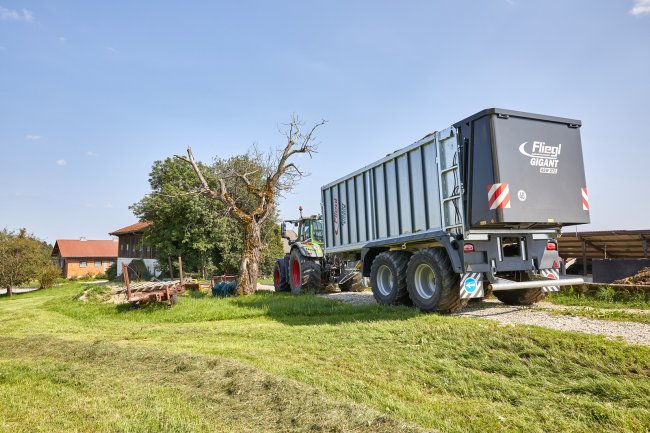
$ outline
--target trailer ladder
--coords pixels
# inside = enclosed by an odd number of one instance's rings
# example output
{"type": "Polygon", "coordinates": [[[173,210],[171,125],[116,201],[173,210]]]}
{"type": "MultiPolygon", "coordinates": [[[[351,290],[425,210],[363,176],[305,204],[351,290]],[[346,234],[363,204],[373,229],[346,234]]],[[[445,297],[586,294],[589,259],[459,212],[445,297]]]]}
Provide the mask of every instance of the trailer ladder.
{"type": "Polygon", "coordinates": [[[462,234],[464,230],[462,194],[463,194],[463,188],[460,180],[459,161],[460,151],[454,128],[448,128],[435,134],[436,150],[436,159],[438,171],[440,202],[443,230],[453,234],[462,234]]]}

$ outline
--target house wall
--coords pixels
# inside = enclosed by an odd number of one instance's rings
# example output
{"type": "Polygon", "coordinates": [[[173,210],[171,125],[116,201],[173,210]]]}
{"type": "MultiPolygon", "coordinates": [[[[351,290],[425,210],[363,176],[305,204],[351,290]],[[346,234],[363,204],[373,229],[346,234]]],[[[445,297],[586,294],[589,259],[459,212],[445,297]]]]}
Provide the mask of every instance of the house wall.
{"type": "Polygon", "coordinates": [[[112,258],[69,258],[64,259],[63,274],[64,278],[79,278],[93,276],[106,272],[106,269],[116,260],[112,258]],[[81,267],[82,262],[86,262],[86,267],[81,267]],[[96,264],[100,264],[100,266],[96,266],[96,264]]]}
{"type": "Polygon", "coordinates": [[[131,258],[154,259],[156,258],[155,249],[145,244],[142,239],[142,233],[131,233],[127,234],[118,235],[118,257],[131,258]]]}

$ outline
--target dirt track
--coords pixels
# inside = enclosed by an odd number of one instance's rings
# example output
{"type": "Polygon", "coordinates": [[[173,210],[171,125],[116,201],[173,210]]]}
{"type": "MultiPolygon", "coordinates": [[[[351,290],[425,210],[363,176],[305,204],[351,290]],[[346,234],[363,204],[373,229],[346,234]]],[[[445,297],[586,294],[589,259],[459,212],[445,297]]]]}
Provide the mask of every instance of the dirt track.
{"type": "MultiPolygon", "coordinates": [[[[546,310],[564,310],[568,307],[556,305],[546,302],[538,304],[533,307],[510,306],[503,304],[496,300],[491,299],[486,301],[471,303],[456,316],[462,317],[477,318],[492,320],[508,325],[533,325],[557,330],[602,335],[612,339],[620,338],[629,343],[650,346],[650,324],[633,322],[619,322],[591,319],[583,317],[566,315],[555,315],[545,311],[540,311],[539,307],[546,310]]],[[[323,297],[357,305],[366,305],[376,303],[371,292],[349,293],[322,294],[323,297]]],[[[628,310],[633,313],[640,310],[628,310]]]]}

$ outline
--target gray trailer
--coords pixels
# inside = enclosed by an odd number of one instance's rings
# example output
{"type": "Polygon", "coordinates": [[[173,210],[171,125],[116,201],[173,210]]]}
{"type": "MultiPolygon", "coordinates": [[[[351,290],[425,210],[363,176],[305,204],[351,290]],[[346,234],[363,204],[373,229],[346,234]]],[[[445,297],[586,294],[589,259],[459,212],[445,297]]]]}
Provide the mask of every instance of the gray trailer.
{"type": "Polygon", "coordinates": [[[309,284],[315,287],[337,282],[341,286],[362,276],[368,277],[377,302],[388,304],[411,303],[423,310],[447,312],[460,310],[470,298],[480,298],[491,292],[501,301],[511,304],[532,304],[561,286],[582,283],[582,279],[566,277],[557,249],[557,239],[563,226],[589,223],[589,208],[580,137],[581,121],[500,109],[487,109],[434,133],[367,166],[322,187],[322,223],[311,217],[324,233],[324,251],[305,251],[303,246],[320,246],[319,239],[313,236],[294,242],[295,251],[279,265],[280,276],[296,294],[309,284]],[[300,276],[291,284],[292,271],[300,276]],[[310,278],[304,278],[303,269],[309,270],[310,278]]]}

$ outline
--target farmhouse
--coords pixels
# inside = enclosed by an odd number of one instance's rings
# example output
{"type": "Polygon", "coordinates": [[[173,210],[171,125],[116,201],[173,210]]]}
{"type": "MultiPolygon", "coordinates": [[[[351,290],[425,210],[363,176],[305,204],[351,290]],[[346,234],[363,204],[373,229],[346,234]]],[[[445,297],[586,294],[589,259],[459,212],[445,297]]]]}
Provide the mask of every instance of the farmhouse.
{"type": "Polygon", "coordinates": [[[118,247],[117,242],[110,240],[87,240],[83,237],[78,240],[57,240],[55,244],[51,255],[56,258],[64,278],[77,278],[97,275],[106,272],[107,268],[116,261],[117,257],[118,247]]]}
{"type": "Polygon", "coordinates": [[[122,264],[128,265],[135,259],[142,259],[149,272],[153,275],[158,275],[159,273],[155,249],[147,244],[143,239],[144,231],[151,223],[147,221],[142,221],[116,230],[110,233],[111,236],[118,236],[117,276],[122,274],[122,264]]]}

